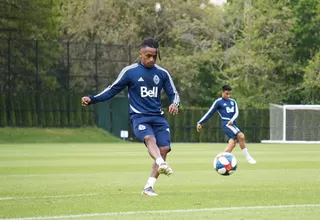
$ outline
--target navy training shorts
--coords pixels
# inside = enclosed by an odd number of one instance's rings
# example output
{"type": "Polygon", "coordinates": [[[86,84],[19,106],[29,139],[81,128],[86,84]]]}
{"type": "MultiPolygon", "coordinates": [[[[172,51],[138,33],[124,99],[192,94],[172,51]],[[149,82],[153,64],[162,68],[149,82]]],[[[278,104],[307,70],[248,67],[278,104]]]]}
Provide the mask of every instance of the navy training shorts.
{"type": "Polygon", "coordinates": [[[131,122],[133,126],[133,130],[136,137],[142,142],[144,142],[144,138],[148,135],[151,135],[155,137],[157,146],[160,147],[168,146],[170,150],[170,127],[164,116],[151,116],[135,115],[131,118],[131,122]]]}
{"type": "Polygon", "coordinates": [[[242,132],[240,130],[236,125],[232,124],[234,125],[228,125],[227,122],[224,126],[223,124],[223,131],[225,132],[227,139],[227,143],[229,140],[230,139],[236,139],[237,135],[242,132]]]}

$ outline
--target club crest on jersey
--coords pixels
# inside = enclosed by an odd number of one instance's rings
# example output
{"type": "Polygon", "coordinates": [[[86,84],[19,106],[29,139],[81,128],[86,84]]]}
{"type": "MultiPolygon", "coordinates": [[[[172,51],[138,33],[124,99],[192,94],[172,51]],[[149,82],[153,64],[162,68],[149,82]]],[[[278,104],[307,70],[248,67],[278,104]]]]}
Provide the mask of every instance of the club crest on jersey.
{"type": "Polygon", "coordinates": [[[146,128],[146,126],[140,124],[138,127],[138,130],[145,130],[146,128]]]}
{"type": "Polygon", "coordinates": [[[234,104],[234,102],[232,100],[231,103],[232,107],[234,104]]]}
{"type": "Polygon", "coordinates": [[[157,84],[158,84],[160,80],[158,76],[156,74],[153,78],[154,83],[157,84]]]}

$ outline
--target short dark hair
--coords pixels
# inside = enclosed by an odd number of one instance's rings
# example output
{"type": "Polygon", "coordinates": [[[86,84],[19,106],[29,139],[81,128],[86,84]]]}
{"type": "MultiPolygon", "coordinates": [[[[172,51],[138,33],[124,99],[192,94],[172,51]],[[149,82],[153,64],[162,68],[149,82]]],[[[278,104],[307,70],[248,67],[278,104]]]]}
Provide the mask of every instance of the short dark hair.
{"type": "Polygon", "coordinates": [[[222,85],[222,89],[223,93],[225,91],[232,91],[232,87],[228,85],[224,85],[223,87],[222,85]]]}
{"type": "Polygon", "coordinates": [[[148,37],[144,39],[139,47],[142,48],[149,47],[157,49],[157,53],[158,53],[159,60],[161,60],[160,52],[159,48],[159,44],[158,41],[151,37],[148,37]]]}
{"type": "Polygon", "coordinates": [[[141,48],[145,47],[149,47],[157,49],[159,48],[159,44],[158,41],[151,37],[146,37],[148,38],[145,38],[142,42],[140,46],[141,48]]]}

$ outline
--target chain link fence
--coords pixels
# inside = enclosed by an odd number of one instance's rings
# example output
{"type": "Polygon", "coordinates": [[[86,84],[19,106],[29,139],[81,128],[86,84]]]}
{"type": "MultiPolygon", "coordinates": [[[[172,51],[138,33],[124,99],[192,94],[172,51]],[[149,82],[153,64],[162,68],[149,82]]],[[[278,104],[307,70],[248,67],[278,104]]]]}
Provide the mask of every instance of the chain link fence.
{"type": "MultiPolygon", "coordinates": [[[[130,45],[114,45],[91,43],[61,42],[57,41],[22,40],[1,39],[0,46],[0,126],[20,126],[27,127],[31,126],[50,127],[66,127],[95,126],[99,124],[97,114],[96,106],[91,106],[87,108],[80,108],[80,97],[87,94],[95,94],[101,91],[114,81],[123,67],[137,61],[138,57],[136,46],[130,45]]],[[[265,114],[268,110],[242,110],[239,126],[244,132],[251,134],[246,138],[253,143],[268,138],[269,130],[269,115],[265,114]]],[[[173,132],[173,141],[202,141],[192,137],[195,123],[181,123],[185,120],[172,119],[168,116],[173,132]],[[185,136],[188,132],[190,135],[185,136]]],[[[208,128],[208,137],[219,136],[216,140],[223,140],[219,123],[215,123],[208,128]]],[[[198,119],[203,112],[199,110],[197,113],[192,113],[198,119]]],[[[189,112],[185,117],[191,117],[189,112]]],[[[126,91],[121,94],[125,95],[126,91]]]]}

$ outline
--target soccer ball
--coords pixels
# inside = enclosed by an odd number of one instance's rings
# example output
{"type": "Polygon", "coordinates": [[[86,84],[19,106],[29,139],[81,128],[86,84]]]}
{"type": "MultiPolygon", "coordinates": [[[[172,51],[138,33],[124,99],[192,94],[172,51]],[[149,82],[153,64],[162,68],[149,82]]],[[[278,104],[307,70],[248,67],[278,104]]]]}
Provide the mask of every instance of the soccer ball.
{"type": "Polygon", "coordinates": [[[237,168],[237,161],[235,157],[231,153],[225,152],[221,152],[223,153],[219,153],[214,159],[213,164],[214,169],[221,175],[227,176],[232,174],[237,168]]]}

